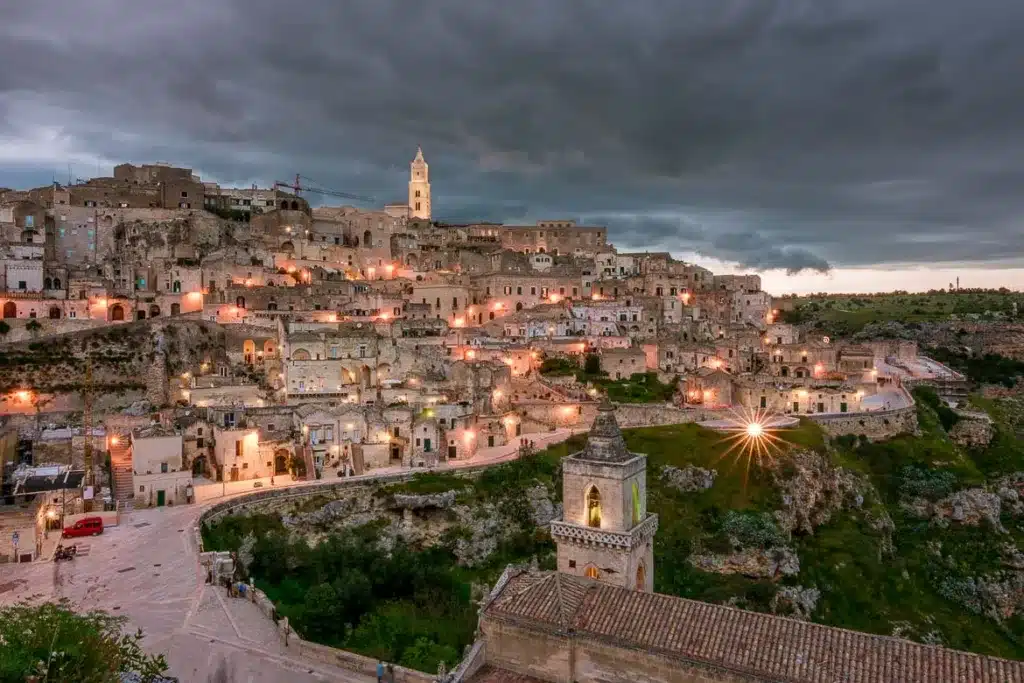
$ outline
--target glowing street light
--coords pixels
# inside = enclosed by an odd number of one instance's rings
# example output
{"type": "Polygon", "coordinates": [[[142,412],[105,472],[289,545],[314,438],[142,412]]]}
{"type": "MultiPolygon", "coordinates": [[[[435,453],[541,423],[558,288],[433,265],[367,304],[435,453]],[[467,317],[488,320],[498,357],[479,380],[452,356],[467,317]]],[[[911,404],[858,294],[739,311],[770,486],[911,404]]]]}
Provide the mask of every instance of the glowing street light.
{"type": "Polygon", "coordinates": [[[764,429],[763,425],[759,422],[750,422],[746,428],[746,433],[748,437],[756,439],[761,437],[764,433],[764,429]]]}

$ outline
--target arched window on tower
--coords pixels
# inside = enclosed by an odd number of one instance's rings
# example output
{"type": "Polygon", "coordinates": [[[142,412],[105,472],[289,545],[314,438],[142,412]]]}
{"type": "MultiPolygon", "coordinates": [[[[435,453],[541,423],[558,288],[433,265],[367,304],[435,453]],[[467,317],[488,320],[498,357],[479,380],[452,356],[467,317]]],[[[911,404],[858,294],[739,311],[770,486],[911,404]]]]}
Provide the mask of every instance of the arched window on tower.
{"type": "Polygon", "coordinates": [[[595,486],[591,486],[586,495],[586,520],[587,526],[601,528],[601,503],[599,489],[595,486]]]}
{"type": "Polygon", "coordinates": [[[635,586],[636,590],[642,591],[646,589],[646,571],[644,566],[642,563],[638,565],[636,573],[636,584],[635,586]]]}
{"type": "Polygon", "coordinates": [[[597,568],[593,566],[588,566],[585,571],[585,577],[592,579],[599,579],[599,572],[597,568]]]}

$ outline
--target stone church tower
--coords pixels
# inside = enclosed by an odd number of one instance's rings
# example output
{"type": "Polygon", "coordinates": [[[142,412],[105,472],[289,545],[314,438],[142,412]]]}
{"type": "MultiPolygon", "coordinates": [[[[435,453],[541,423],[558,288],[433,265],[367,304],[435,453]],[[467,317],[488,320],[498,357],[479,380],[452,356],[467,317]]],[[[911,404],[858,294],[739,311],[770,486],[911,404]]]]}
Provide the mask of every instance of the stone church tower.
{"type": "Polygon", "coordinates": [[[422,149],[418,147],[416,157],[411,163],[411,170],[409,186],[409,217],[431,220],[431,200],[428,165],[424,160],[422,149]]]}
{"type": "Polygon", "coordinates": [[[584,449],[562,460],[564,519],[551,523],[551,534],[557,545],[557,567],[559,572],[587,577],[616,586],[653,592],[653,538],[657,530],[658,518],[656,514],[648,514],[646,507],[646,455],[628,452],[616,420],[613,406],[606,402],[600,406],[584,449]]]}

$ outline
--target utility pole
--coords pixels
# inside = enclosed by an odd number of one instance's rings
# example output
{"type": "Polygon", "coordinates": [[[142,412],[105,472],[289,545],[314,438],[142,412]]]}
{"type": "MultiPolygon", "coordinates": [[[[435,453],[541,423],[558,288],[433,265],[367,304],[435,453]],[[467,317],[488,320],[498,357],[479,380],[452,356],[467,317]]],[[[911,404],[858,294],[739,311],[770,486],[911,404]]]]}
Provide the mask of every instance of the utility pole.
{"type": "MultiPolygon", "coordinates": [[[[85,474],[83,482],[83,490],[93,485],[94,480],[93,473],[92,442],[92,366],[91,357],[87,357],[86,366],[85,387],[83,393],[84,410],[83,417],[83,425],[85,437],[84,450],[84,460],[85,474]]],[[[94,487],[92,492],[92,498],[83,500],[84,512],[91,512],[93,508],[93,503],[96,493],[94,487]]]]}

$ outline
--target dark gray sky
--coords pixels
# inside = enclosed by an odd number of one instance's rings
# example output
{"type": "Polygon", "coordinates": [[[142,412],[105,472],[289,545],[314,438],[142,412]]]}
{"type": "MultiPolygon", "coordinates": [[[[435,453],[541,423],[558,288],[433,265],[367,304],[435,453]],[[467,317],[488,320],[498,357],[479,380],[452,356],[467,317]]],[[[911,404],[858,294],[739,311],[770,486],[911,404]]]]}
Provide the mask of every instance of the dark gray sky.
{"type": "Polygon", "coordinates": [[[27,186],[66,178],[69,161],[77,177],[109,172],[113,161],[176,163],[223,183],[268,183],[300,172],[325,186],[391,201],[404,198],[409,162],[420,143],[431,165],[435,218],[509,220],[574,217],[609,226],[613,241],[627,248],[688,252],[753,268],[805,269],[944,261],[971,267],[1019,265],[1024,249],[1020,218],[1024,204],[1024,3],[1019,0],[518,0],[504,3],[475,0],[180,0],[164,3],[112,0],[14,0],[0,22],[0,185],[27,186]]]}

